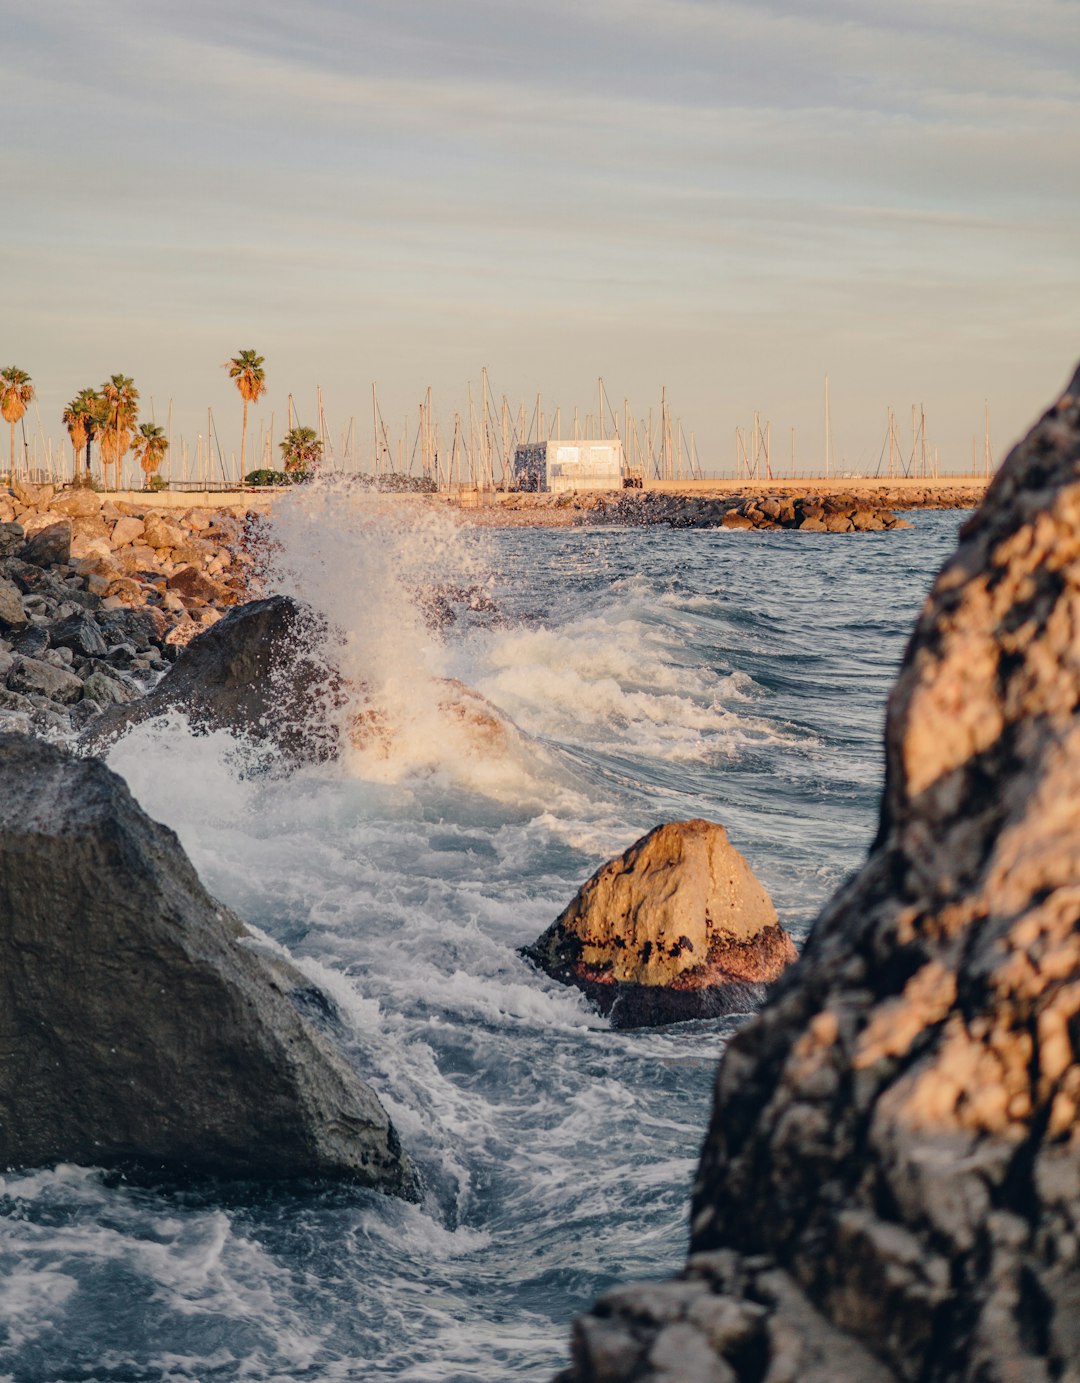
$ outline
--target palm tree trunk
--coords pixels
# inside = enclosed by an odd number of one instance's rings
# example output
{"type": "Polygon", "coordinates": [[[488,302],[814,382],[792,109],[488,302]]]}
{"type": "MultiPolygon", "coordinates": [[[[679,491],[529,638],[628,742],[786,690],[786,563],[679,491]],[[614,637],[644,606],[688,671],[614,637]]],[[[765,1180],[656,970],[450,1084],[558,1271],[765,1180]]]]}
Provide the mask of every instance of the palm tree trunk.
{"type": "Polygon", "coordinates": [[[248,401],[246,397],[243,400],[243,409],[242,432],[240,459],[240,475],[242,480],[244,473],[245,444],[248,416],[248,401]]]}
{"type": "Polygon", "coordinates": [[[13,485],[15,478],[14,456],[15,454],[15,439],[14,437],[15,423],[13,419],[10,423],[10,481],[13,485]]]}
{"type": "Polygon", "coordinates": [[[90,482],[91,450],[92,436],[88,435],[86,443],[85,464],[85,476],[88,484],[90,482]]]}

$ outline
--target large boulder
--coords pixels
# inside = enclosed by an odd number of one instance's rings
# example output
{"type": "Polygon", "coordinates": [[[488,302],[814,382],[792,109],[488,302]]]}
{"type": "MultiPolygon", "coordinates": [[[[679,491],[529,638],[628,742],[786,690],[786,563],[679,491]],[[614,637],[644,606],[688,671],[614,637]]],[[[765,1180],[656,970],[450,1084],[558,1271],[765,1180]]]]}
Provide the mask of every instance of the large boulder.
{"type": "Polygon", "coordinates": [[[887,773],[878,834],[864,868],[823,910],[802,956],[767,1007],[731,1044],[718,1073],[714,1111],[693,1195],[690,1262],[680,1281],[603,1299],[577,1326],[572,1383],[704,1378],[828,1380],[845,1377],[997,1383],[1080,1379],[1080,691],[1080,370],[1066,393],[1010,455],[940,574],[918,621],[888,706],[887,773]],[[676,1345],[687,1365],[667,1368],[676,1345]]]}
{"type": "Polygon", "coordinates": [[[584,885],[558,920],[523,954],[554,978],[582,989],[616,1027],[635,1027],[707,1017],[754,1008],[764,998],[765,989],[796,956],[795,946],[780,924],[769,896],[720,825],[699,819],[660,825],[600,869],[584,885]]]}
{"type": "Polygon", "coordinates": [[[153,1173],[267,1177],[340,1176],[396,1193],[410,1193],[413,1175],[379,1099],[302,1011],[305,983],[293,969],[259,951],[239,920],[207,895],[173,833],[145,816],[121,780],[98,761],[78,758],[24,735],[0,735],[0,1166],[30,1167],[61,1161],[132,1167],[153,1173]]]}
{"type": "Polygon", "coordinates": [[[105,743],[134,725],[174,709],[182,709],[197,729],[228,731],[270,741],[291,756],[321,759],[335,754],[340,738],[330,708],[339,703],[338,681],[318,651],[325,639],[325,630],[310,612],[288,597],[276,596],[240,606],[187,644],[168,673],[149,695],[134,704],[108,712],[88,728],[87,735],[92,744],[105,743]]]}

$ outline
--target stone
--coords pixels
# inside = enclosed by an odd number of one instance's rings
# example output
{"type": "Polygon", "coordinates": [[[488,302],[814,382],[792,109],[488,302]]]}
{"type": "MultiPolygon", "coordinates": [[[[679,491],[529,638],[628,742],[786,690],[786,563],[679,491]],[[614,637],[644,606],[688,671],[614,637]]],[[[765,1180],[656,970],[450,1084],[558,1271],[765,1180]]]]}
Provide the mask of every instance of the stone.
{"type": "Polygon", "coordinates": [[[52,498],[50,508],[53,513],[72,518],[96,515],[100,512],[102,501],[100,496],[90,488],[79,487],[52,498]]]}
{"type": "Polygon", "coordinates": [[[7,677],[7,685],[10,690],[23,695],[37,694],[55,702],[66,704],[77,700],[83,695],[83,683],[77,676],[38,658],[26,656],[20,653],[14,656],[12,666],[7,677]]]}
{"type": "Polygon", "coordinates": [[[153,549],[169,549],[184,546],[186,542],[186,536],[182,528],[170,522],[158,513],[152,511],[145,516],[143,537],[146,544],[153,549]]]}
{"type": "Polygon", "coordinates": [[[24,505],[31,508],[46,508],[52,499],[55,492],[53,484],[34,484],[23,482],[16,478],[12,480],[11,488],[13,495],[24,505]]]}
{"type": "Polygon", "coordinates": [[[168,624],[162,613],[150,605],[137,609],[115,609],[103,612],[97,617],[97,623],[110,647],[116,644],[128,642],[138,651],[144,652],[153,644],[161,641],[167,633],[168,624]]]}
{"type": "Polygon", "coordinates": [[[169,589],[183,596],[187,596],[203,602],[220,602],[227,598],[228,594],[223,588],[195,567],[187,566],[169,577],[167,584],[169,589]]]}
{"type": "Polygon", "coordinates": [[[144,531],[144,521],[138,518],[127,516],[123,516],[117,519],[113,527],[111,536],[113,545],[118,548],[141,541],[144,531]]]}
{"type": "MultiPolygon", "coordinates": [[[[328,633],[310,611],[287,597],[277,596],[233,608],[227,616],[200,634],[194,621],[176,624],[166,637],[171,645],[186,638],[191,639],[168,673],[144,699],[118,712],[109,712],[88,728],[91,743],[100,744],[124,732],[131,725],[176,708],[184,710],[193,725],[202,730],[224,730],[271,741],[290,756],[306,759],[331,759],[339,750],[341,737],[332,711],[342,704],[339,679],[322,653],[328,633]]],[[[99,621],[107,629],[105,615],[99,621]]]]}
{"type": "Polygon", "coordinates": [[[91,671],[83,683],[83,699],[103,707],[130,703],[137,696],[136,692],[102,666],[98,666],[91,671]]]}
{"type": "Polygon", "coordinates": [[[104,655],[107,650],[107,644],[96,622],[85,615],[76,614],[51,625],[49,631],[51,646],[55,648],[67,648],[83,657],[96,657],[104,655]]]}
{"type": "Polygon", "coordinates": [[[108,562],[113,559],[113,548],[109,539],[105,537],[76,534],[72,539],[70,550],[70,557],[77,560],[98,559],[108,562]]]}
{"type": "Polygon", "coordinates": [[[25,628],[28,618],[22,604],[22,595],[15,583],[0,576],[0,630],[17,631],[25,628]]]}
{"type": "Polygon", "coordinates": [[[754,527],[753,521],[745,515],[732,508],[724,514],[721,523],[724,528],[734,530],[748,530],[754,527]]]}
{"type": "MultiPolygon", "coordinates": [[[[734,1037],[721,1063],[691,1210],[691,1263],[717,1263],[715,1289],[766,1307],[765,1356],[737,1371],[739,1379],[919,1379],[976,1383],[1075,1378],[1080,1316],[1080,925],[1080,657],[1080,369],[1064,394],[1005,461],[922,608],[890,698],[885,732],[886,772],[878,832],[863,869],[844,884],[818,917],[799,963],[780,981],[768,1005],[734,1037]]],[[[654,1383],[657,1373],[635,1367],[608,1371],[607,1383],[654,1383]]],[[[642,1355],[660,1338],[661,1326],[634,1322],[642,1355]]],[[[594,1383],[596,1374],[575,1364],[564,1383],[594,1383]]],[[[612,1315],[601,1300],[578,1331],[612,1315]]]]}
{"type": "Polygon", "coordinates": [[[524,955],[556,980],[579,987],[619,1027],[654,1025],[747,1010],[761,1002],[765,989],[797,955],[794,945],[781,926],[768,894],[720,826],[700,819],[660,825],[594,874],[563,913],[524,955]]]}
{"type": "Polygon", "coordinates": [[[287,964],[263,952],[240,920],[208,896],[174,834],[145,815],[122,781],[97,760],[79,758],[23,735],[0,735],[0,1011],[4,1016],[4,1060],[0,1065],[0,1166],[33,1167],[60,1162],[128,1168],[153,1176],[341,1177],[397,1194],[415,1195],[414,1174],[380,1100],[308,1016],[314,1007],[310,984],[287,964]]]}
{"type": "Polygon", "coordinates": [[[33,534],[26,543],[22,554],[25,561],[40,566],[47,566],[56,563],[66,563],[70,559],[72,534],[70,524],[65,521],[50,523],[33,534]]]}
{"type": "Polygon", "coordinates": [[[26,532],[25,528],[21,523],[9,522],[0,523],[0,559],[9,557],[22,548],[25,540],[26,532]]]}

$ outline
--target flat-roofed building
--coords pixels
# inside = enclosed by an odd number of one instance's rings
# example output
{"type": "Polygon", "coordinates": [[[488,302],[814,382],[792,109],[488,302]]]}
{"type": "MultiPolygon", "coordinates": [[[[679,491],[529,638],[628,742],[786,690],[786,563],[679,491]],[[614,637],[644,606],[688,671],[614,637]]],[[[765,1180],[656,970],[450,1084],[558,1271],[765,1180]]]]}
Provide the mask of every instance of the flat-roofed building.
{"type": "Polygon", "coordinates": [[[618,490],[623,488],[625,471],[621,439],[616,438],[584,441],[550,440],[546,443],[522,444],[515,449],[514,472],[518,488],[523,490],[561,492],[580,490],[618,490]]]}

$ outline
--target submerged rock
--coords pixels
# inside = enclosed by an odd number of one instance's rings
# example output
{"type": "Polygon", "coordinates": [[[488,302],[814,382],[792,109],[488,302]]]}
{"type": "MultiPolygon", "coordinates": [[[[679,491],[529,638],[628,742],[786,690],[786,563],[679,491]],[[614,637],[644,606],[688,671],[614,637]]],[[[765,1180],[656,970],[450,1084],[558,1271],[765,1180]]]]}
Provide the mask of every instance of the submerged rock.
{"type": "Polygon", "coordinates": [[[552,977],[582,989],[617,1028],[657,1025],[747,1010],[761,1002],[765,989],[796,956],[795,946],[780,925],[770,898],[721,826],[700,819],[660,825],[594,874],[559,918],[524,954],[552,977]]]}
{"type": "Polygon", "coordinates": [[[0,1009],[4,1054],[0,1064],[0,1167],[29,1167],[61,1161],[187,1174],[245,1177],[343,1176],[393,1193],[410,1194],[413,1174],[379,1098],[298,1008],[308,983],[288,966],[258,950],[240,920],[209,898],[172,831],[146,817],[121,780],[97,760],[79,759],[25,735],[0,734],[0,1009]]]}
{"type": "Polygon", "coordinates": [[[937,580],[919,619],[890,700],[886,733],[887,773],[879,832],[864,869],[822,911],[802,957],[769,1005],[734,1039],[719,1069],[713,1116],[693,1194],[691,1260],[679,1281],[611,1294],[577,1325],[569,1383],[654,1383],[673,1378],[963,1380],[967,1383],[1076,1379],[1080,1343],[1080,656],[1080,370],[1068,391],[1010,455],[937,580]],[[667,1367],[676,1333],[689,1365],[667,1367]]]}

